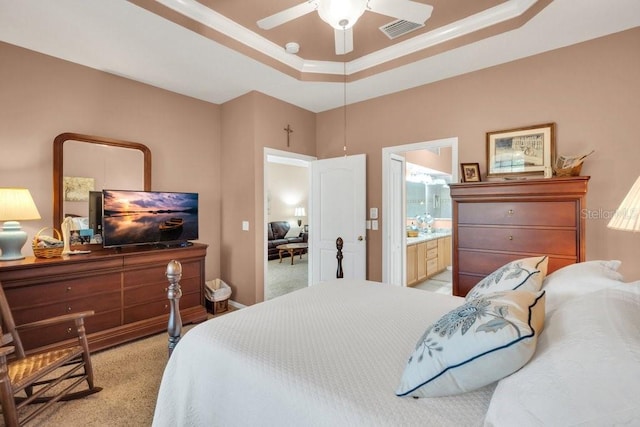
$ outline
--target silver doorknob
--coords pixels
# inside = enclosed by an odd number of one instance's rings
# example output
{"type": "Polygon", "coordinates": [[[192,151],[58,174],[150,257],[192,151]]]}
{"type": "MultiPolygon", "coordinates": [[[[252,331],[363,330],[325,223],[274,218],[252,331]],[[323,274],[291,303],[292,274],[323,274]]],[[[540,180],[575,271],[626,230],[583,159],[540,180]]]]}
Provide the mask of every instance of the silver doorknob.
{"type": "Polygon", "coordinates": [[[358,241],[362,241],[363,240],[363,236],[358,236],[358,241]]]}

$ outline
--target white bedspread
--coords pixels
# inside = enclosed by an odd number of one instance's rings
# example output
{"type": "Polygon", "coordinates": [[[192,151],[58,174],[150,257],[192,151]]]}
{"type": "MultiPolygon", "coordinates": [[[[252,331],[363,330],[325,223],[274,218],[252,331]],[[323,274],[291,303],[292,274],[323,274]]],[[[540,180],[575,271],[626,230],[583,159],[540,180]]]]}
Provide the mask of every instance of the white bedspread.
{"type": "Polygon", "coordinates": [[[465,426],[481,424],[495,385],[463,395],[428,399],[398,398],[394,394],[409,355],[426,327],[446,312],[461,304],[464,299],[408,288],[401,288],[373,282],[342,279],[314,286],[210,320],[191,329],[180,341],[169,361],[160,388],[153,425],[158,426],[388,426],[465,426]]]}

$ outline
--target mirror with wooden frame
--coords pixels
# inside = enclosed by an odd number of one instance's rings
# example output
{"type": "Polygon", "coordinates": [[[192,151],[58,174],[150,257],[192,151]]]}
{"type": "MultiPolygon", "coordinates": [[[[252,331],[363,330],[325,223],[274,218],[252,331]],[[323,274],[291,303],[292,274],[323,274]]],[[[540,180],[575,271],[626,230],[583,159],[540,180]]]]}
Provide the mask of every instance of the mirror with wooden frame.
{"type": "Polygon", "coordinates": [[[139,190],[151,191],[151,153],[148,147],[140,143],[74,133],[63,133],[54,138],[53,185],[53,220],[54,228],[59,229],[65,216],[87,217],[89,208],[89,191],[99,191],[106,189],[139,190]]]}

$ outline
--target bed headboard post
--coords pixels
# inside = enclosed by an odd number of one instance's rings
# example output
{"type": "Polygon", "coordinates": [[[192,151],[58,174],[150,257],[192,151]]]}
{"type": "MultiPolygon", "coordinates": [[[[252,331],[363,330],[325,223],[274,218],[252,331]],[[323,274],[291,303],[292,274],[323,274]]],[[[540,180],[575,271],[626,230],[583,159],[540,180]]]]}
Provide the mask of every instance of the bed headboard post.
{"type": "Polygon", "coordinates": [[[338,278],[343,278],[344,276],[342,265],[343,254],[342,253],[343,243],[343,239],[339,236],[336,241],[337,255],[336,257],[338,261],[338,264],[336,276],[338,278]]]}
{"type": "Polygon", "coordinates": [[[182,295],[182,293],[179,282],[182,275],[182,267],[180,262],[176,260],[172,260],[167,264],[166,276],[170,284],[167,290],[167,294],[170,304],[170,312],[167,329],[169,337],[168,340],[168,353],[169,357],[180,339],[182,327],[182,322],[179,309],[179,300],[182,295]]]}

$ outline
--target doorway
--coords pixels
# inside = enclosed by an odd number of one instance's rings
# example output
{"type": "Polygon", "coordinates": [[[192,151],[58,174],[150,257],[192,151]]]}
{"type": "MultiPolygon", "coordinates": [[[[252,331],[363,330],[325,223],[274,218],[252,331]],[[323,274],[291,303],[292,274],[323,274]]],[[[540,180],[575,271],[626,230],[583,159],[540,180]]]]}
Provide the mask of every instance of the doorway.
{"type": "Polygon", "coordinates": [[[407,198],[405,181],[407,153],[424,150],[439,154],[442,149],[450,150],[450,164],[451,182],[458,182],[458,137],[443,139],[383,148],[382,158],[383,162],[382,210],[384,220],[382,226],[383,235],[382,244],[383,263],[382,268],[382,282],[402,286],[407,286],[407,198]]]}
{"type": "Polygon", "coordinates": [[[305,232],[309,219],[310,211],[308,206],[310,193],[309,174],[309,166],[314,157],[274,149],[264,148],[264,209],[263,216],[265,224],[264,245],[264,300],[272,299],[308,285],[308,252],[303,250],[281,251],[276,248],[273,233],[269,232],[270,223],[276,223],[277,232],[278,243],[304,243],[308,236],[305,232]]]}

